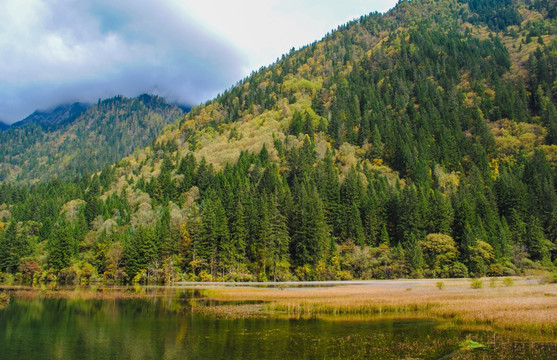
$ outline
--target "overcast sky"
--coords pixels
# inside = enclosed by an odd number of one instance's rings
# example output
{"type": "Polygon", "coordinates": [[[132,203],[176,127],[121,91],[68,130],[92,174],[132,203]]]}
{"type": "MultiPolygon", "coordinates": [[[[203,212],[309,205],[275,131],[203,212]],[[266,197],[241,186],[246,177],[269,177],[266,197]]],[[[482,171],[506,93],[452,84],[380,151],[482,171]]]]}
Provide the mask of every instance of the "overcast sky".
{"type": "Polygon", "coordinates": [[[329,31],[348,21],[373,11],[385,12],[396,4],[395,0],[196,0],[0,0],[0,121],[11,123],[22,119],[37,109],[48,109],[58,105],[77,101],[93,103],[99,99],[121,94],[132,97],[144,93],[158,94],[183,105],[195,105],[212,98],[218,93],[230,87],[252,71],[273,62],[292,47],[298,48],[321,38],[329,31]]]}

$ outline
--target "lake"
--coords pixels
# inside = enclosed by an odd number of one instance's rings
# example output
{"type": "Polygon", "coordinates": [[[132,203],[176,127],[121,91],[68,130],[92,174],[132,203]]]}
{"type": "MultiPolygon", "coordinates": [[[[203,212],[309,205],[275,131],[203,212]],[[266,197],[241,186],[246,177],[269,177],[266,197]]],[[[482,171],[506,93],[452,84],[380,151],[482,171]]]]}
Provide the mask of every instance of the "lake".
{"type": "MultiPolygon", "coordinates": [[[[129,296],[104,296],[94,299],[57,297],[50,292],[45,296],[36,290],[11,296],[9,304],[0,310],[0,359],[277,359],[441,359],[503,359],[557,359],[557,345],[550,342],[522,341],[508,338],[488,330],[465,329],[446,321],[424,318],[400,317],[336,317],[301,319],[289,319],[280,315],[268,317],[224,318],[196,310],[198,306],[223,306],[219,302],[204,301],[202,289],[141,289],[145,297],[129,296]],[[459,350],[459,344],[466,340],[473,340],[489,346],[479,350],[459,350]]],[[[122,289],[114,293],[134,295],[133,290],[122,289]]]]}

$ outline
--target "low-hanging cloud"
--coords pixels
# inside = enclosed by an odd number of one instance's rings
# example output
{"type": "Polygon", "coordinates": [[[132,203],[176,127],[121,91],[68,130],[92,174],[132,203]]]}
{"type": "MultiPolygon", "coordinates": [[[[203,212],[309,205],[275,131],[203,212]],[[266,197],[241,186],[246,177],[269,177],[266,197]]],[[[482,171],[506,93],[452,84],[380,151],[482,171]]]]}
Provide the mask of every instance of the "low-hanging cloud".
{"type": "Polygon", "coordinates": [[[232,85],[255,69],[270,63],[294,47],[300,47],[320,38],[337,25],[375,10],[384,11],[393,6],[397,0],[283,0],[247,0],[240,2],[225,0],[96,0],[92,1],[72,0],[0,0],[0,120],[10,123],[21,119],[37,109],[43,110],[74,101],[91,102],[116,95],[134,96],[144,93],[153,93],[185,105],[194,105],[207,100],[232,85]]]}
{"type": "Polygon", "coordinates": [[[0,3],[0,120],[13,122],[21,119],[36,109],[44,109],[63,103],[76,101],[91,102],[118,94],[134,96],[144,92],[155,93],[182,104],[196,104],[213,96],[216,92],[229,86],[243,76],[241,69],[246,63],[239,52],[218,36],[207,31],[191,16],[181,11],[176,11],[176,4],[171,1],[103,0],[90,1],[70,0],[51,1],[45,0],[8,0],[0,3]]]}

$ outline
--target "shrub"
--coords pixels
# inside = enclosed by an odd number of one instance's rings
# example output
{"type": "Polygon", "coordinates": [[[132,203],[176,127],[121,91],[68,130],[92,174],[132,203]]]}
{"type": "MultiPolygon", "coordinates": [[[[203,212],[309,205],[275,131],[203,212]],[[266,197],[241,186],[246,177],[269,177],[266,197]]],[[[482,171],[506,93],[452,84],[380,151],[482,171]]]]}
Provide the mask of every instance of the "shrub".
{"type": "Polygon", "coordinates": [[[508,277],[504,279],[503,280],[503,285],[507,287],[515,285],[514,284],[514,280],[512,278],[508,277]]]}
{"type": "Polygon", "coordinates": [[[471,284],[471,288],[474,289],[479,289],[483,287],[483,283],[481,279],[472,279],[471,284]]]}
{"type": "Polygon", "coordinates": [[[213,280],[213,279],[212,275],[205,270],[202,270],[199,275],[200,280],[203,282],[212,282],[213,280]]]}
{"type": "Polygon", "coordinates": [[[96,270],[90,263],[86,262],[84,262],[81,267],[81,271],[80,282],[86,284],[96,279],[97,275],[97,271],[96,270]]]}
{"type": "Polygon", "coordinates": [[[199,281],[199,277],[196,275],[190,272],[191,273],[187,273],[185,277],[185,281],[199,281]]]}
{"type": "Polygon", "coordinates": [[[444,282],[440,281],[436,283],[436,286],[439,290],[443,290],[445,286],[444,282]]]}
{"type": "Polygon", "coordinates": [[[450,269],[450,276],[454,278],[461,278],[468,277],[468,270],[466,266],[463,263],[459,262],[454,262],[450,269]]]}
{"type": "Polygon", "coordinates": [[[70,284],[74,284],[78,283],[80,278],[81,272],[79,268],[75,265],[70,267],[60,270],[58,277],[58,279],[61,283],[70,284]]]}
{"type": "Polygon", "coordinates": [[[8,273],[4,273],[0,272],[0,283],[3,284],[9,284],[13,283],[14,279],[14,277],[12,274],[8,273]]]}
{"type": "Polygon", "coordinates": [[[501,276],[503,275],[505,270],[502,264],[491,264],[489,267],[488,275],[491,276],[501,276]]]}
{"type": "Polygon", "coordinates": [[[35,273],[40,272],[41,270],[40,266],[35,259],[29,257],[25,257],[20,259],[18,267],[18,271],[22,273],[22,281],[28,283],[32,283],[35,273]]]}

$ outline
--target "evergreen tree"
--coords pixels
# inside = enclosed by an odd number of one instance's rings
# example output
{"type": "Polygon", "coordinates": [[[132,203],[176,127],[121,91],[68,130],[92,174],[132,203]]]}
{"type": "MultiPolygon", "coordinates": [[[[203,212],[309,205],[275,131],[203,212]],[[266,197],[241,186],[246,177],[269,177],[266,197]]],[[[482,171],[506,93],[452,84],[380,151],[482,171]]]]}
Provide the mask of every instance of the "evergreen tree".
{"type": "Polygon", "coordinates": [[[298,202],[297,221],[294,225],[291,247],[291,252],[294,258],[294,263],[299,266],[307,264],[315,264],[323,259],[328,241],[329,232],[328,227],[325,221],[322,203],[315,188],[306,180],[300,187],[298,202]]]}
{"type": "Polygon", "coordinates": [[[147,226],[145,227],[141,226],[135,229],[129,240],[125,245],[125,266],[128,279],[132,279],[142,270],[147,270],[149,265],[158,257],[158,251],[155,239],[155,229],[151,226],[147,226]]]}
{"type": "Polygon", "coordinates": [[[546,239],[542,228],[540,225],[539,219],[531,215],[527,227],[526,240],[526,244],[529,252],[533,260],[539,260],[543,262],[548,262],[550,259],[550,250],[552,246],[551,242],[546,239]]]}
{"type": "Polygon", "coordinates": [[[297,135],[303,132],[304,128],[304,126],[302,116],[298,111],[295,111],[293,115],[289,130],[290,135],[297,135]]]}
{"type": "Polygon", "coordinates": [[[59,271],[70,266],[74,248],[74,243],[73,230],[68,222],[62,222],[54,227],[48,240],[47,247],[49,251],[48,258],[48,265],[55,270],[59,271]]]}
{"type": "Polygon", "coordinates": [[[270,265],[270,271],[274,281],[276,281],[287,274],[290,266],[290,258],[289,253],[290,239],[286,218],[282,213],[277,198],[273,196],[271,199],[270,206],[270,258],[269,267],[270,265]]]}
{"type": "Polygon", "coordinates": [[[5,272],[15,273],[19,264],[20,259],[31,254],[30,244],[24,234],[18,234],[17,223],[14,221],[10,221],[3,237],[0,238],[0,269],[5,272]]]}
{"type": "Polygon", "coordinates": [[[248,232],[246,228],[244,207],[241,200],[239,198],[236,203],[235,210],[231,218],[230,233],[230,241],[222,247],[223,251],[228,253],[227,258],[229,258],[235,266],[246,261],[246,243],[248,232]]]}

